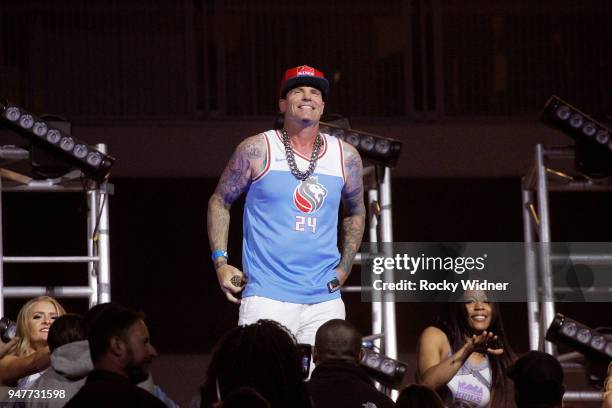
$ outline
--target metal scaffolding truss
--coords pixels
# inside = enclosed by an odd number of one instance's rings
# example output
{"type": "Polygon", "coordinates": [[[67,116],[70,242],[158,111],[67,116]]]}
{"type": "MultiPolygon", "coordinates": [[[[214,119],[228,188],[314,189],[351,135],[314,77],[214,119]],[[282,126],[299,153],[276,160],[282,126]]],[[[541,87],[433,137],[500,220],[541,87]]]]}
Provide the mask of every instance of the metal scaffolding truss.
{"type": "MultiPolygon", "coordinates": [[[[560,169],[565,164],[570,163],[572,168],[576,150],[572,147],[562,147],[546,148],[539,144],[535,148],[535,161],[522,181],[522,206],[524,237],[525,243],[550,243],[549,192],[587,192],[612,191],[612,184],[595,183],[591,180],[573,176],[560,169]]],[[[541,350],[556,356],[555,346],[544,339],[546,331],[555,317],[555,301],[546,301],[554,298],[553,294],[562,288],[553,287],[552,263],[555,257],[547,245],[540,245],[535,252],[526,247],[526,275],[528,299],[538,299],[527,303],[529,342],[530,350],[541,350]]],[[[602,392],[566,391],[563,401],[601,401],[602,392]]],[[[612,255],[589,255],[579,257],[582,263],[612,263],[612,255]]],[[[564,366],[577,364],[570,363],[579,353],[570,353],[566,355],[561,355],[557,358],[564,366]]],[[[575,260],[573,254],[569,260],[575,260]]]]}
{"type": "MultiPolygon", "coordinates": [[[[364,184],[366,189],[367,213],[369,224],[369,242],[393,242],[392,217],[391,190],[391,171],[390,167],[374,166],[364,168],[364,184]]],[[[385,301],[379,302],[373,301],[371,306],[372,314],[372,335],[367,338],[383,341],[378,345],[384,354],[395,359],[397,358],[396,322],[395,311],[395,302],[392,294],[385,294],[385,301]]],[[[361,292],[369,289],[358,286],[346,286],[341,289],[345,292],[361,292]]],[[[362,254],[358,253],[355,260],[355,264],[361,264],[362,254]]],[[[387,275],[392,271],[387,271],[385,277],[386,281],[392,281],[392,276],[387,275]]]]}
{"type": "MultiPolygon", "coordinates": [[[[26,177],[14,177],[15,173],[1,168],[2,176],[0,180],[0,294],[0,316],[4,316],[4,299],[9,298],[25,298],[46,295],[62,298],[87,298],[90,307],[98,303],[110,302],[110,265],[108,196],[112,194],[112,186],[109,182],[97,183],[86,179],[83,183],[81,171],[76,170],[57,179],[33,180],[26,177]],[[83,256],[6,256],[2,239],[11,239],[3,235],[3,219],[2,196],[6,193],[27,193],[29,192],[59,193],[84,192],[87,198],[87,254],[83,256]],[[48,264],[51,263],[87,263],[88,286],[4,286],[4,264],[48,264]]],[[[98,149],[105,152],[105,145],[97,145],[98,149]]]]}

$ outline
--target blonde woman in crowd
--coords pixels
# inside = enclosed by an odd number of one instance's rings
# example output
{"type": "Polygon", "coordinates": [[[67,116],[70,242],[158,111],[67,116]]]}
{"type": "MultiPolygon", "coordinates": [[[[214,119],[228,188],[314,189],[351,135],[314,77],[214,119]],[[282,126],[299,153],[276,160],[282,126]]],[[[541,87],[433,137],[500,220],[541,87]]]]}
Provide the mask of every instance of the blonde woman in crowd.
{"type": "Polygon", "coordinates": [[[28,388],[50,364],[50,352],[47,343],[47,338],[50,326],[59,316],[65,314],[65,310],[54,297],[42,296],[30,300],[20,310],[17,319],[17,335],[18,339],[15,345],[0,361],[0,381],[7,386],[16,386],[22,389],[28,388]]]}

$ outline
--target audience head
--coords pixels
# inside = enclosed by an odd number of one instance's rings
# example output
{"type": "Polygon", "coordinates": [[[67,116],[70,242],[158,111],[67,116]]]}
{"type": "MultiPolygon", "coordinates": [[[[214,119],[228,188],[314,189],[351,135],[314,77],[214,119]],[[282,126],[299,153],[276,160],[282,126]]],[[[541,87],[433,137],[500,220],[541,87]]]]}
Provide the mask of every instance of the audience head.
{"type": "Polygon", "coordinates": [[[424,385],[412,384],[401,391],[395,405],[396,408],[444,408],[444,403],[437,393],[424,385]]]}
{"type": "Polygon", "coordinates": [[[77,341],[84,340],[86,337],[83,322],[83,318],[77,314],[65,314],[56,319],[49,330],[48,339],[48,344],[51,352],[60,346],[77,341]]]}
{"type": "Polygon", "coordinates": [[[90,347],[91,358],[96,368],[110,369],[128,376],[136,384],[148,378],[150,364],[157,353],[150,341],[149,333],[142,314],[116,304],[109,304],[98,309],[91,314],[97,315],[93,319],[89,315],[89,329],[87,335],[90,347]]]}
{"type": "Polygon", "coordinates": [[[222,400],[236,389],[242,386],[251,387],[260,394],[269,402],[271,407],[310,407],[310,401],[302,380],[302,372],[299,354],[293,337],[285,327],[271,320],[260,320],[254,324],[236,327],[224,335],[218,343],[214,352],[206,374],[206,379],[202,388],[202,406],[206,407],[222,400]]]}
{"type": "Polygon", "coordinates": [[[32,353],[47,346],[47,341],[50,327],[57,318],[65,314],[65,310],[54,298],[47,296],[42,296],[29,300],[20,310],[17,319],[17,325],[16,334],[20,339],[13,354],[19,356],[24,356],[32,353]]]}
{"type": "Polygon", "coordinates": [[[344,360],[358,362],[360,359],[362,336],[352,324],[347,321],[339,319],[333,319],[322,325],[318,330],[315,337],[314,360],[315,364],[328,360],[344,360]]]}
{"type": "Polygon", "coordinates": [[[519,408],[535,407],[560,407],[562,399],[565,389],[563,385],[563,371],[561,366],[557,359],[549,354],[537,351],[530,351],[515,362],[508,372],[508,377],[514,381],[515,387],[515,397],[516,403],[519,408]]]}
{"type": "Polygon", "coordinates": [[[102,303],[95,305],[88,310],[85,314],[83,318],[83,323],[86,335],[88,334],[90,330],[92,325],[101,314],[106,310],[110,308],[123,308],[123,306],[117,303],[111,302],[102,303]]]}

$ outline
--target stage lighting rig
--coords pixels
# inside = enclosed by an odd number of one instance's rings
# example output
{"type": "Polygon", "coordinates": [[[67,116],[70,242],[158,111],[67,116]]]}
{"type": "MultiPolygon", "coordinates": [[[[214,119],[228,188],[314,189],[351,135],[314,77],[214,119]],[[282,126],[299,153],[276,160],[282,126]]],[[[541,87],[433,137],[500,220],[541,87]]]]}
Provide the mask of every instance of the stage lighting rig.
{"type": "Polygon", "coordinates": [[[320,128],[321,132],[335,136],[354,146],[359,152],[362,157],[389,167],[394,167],[397,163],[401,151],[402,145],[400,141],[348,128],[344,128],[328,122],[320,122],[320,128]]]}
{"type": "Polygon", "coordinates": [[[83,142],[76,139],[69,134],[55,127],[51,126],[49,122],[18,106],[10,103],[4,99],[0,99],[0,123],[36,144],[50,153],[68,162],[98,181],[106,179],[115,160],[114,158],[83,142]]]}
{"type": "Polygon", "coordinates": [[[612,131],[603,124],[557,96],[551,96],[545,104],[542,116],[543,121],[549,125],[559,129],[574,139],[576,143],[576,160],[577,168],[587,174],[595,176],[612,174],[612,131]]]}
{"type": "Polygon", "coordinates": [[[398,389],[400,386],[408,368],[407,364],[384,355],[366,347],[362,347],[362,352],[361,365],[373,379],[388,387],[398,389]]]}
{"type": "Polygon", "coordinates": [[[594,358],[599,359],[607,363],[612,361],[612,340],[602,333],[587,326],[575,320],[569,318],[558,312],[546,333],[546,340],[556,343],[562,343],[584,354],[594,358]]]}

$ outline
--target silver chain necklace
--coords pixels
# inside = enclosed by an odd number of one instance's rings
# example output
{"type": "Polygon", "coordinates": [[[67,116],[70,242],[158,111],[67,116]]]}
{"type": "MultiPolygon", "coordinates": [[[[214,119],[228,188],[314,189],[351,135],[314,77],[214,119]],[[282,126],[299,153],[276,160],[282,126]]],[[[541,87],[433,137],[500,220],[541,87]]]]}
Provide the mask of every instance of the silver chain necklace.
{"type": "Polygon", "coordinates": [[[287,131],[283,127],[280,131],[282,135],[282,140],[285,150],[287,162],[292,174],[299,180],[303,181],[307,179],[311,176],[315,169],[322,144],[322,136],[318,133],[315,139],[311,156],[307,170],[303,172],[299,170],[296,163],[294,154],[287,131]]]}

